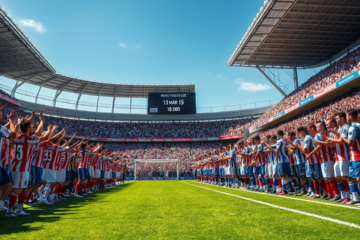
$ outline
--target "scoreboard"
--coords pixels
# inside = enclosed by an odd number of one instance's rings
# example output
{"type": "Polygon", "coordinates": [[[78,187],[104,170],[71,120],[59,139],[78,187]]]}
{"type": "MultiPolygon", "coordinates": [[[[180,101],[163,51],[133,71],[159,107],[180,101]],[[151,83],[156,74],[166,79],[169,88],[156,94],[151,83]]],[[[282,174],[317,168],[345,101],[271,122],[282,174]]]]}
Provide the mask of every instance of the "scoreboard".
{"type": "Polygon", "coordinates": [[[196,114],[196,102],[195,93],[148,93],[148,114],[196,114]]]}

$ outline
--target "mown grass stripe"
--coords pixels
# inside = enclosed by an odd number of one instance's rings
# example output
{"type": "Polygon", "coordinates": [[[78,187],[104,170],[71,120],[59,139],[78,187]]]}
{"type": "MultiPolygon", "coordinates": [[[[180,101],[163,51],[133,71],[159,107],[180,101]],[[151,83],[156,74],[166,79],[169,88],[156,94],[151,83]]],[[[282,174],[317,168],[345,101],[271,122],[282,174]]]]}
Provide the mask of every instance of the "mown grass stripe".
{"type": "Polygon", "coordinates": [[[318,215],[306,212],[293,209],[287,208],[272,204],[248,198],[237,195],[231,194],[226,192],[218,191],[214,189],[204,187],[197,185],[184,182],[181,183],[185,184],[200,188],[215,192],[242,199],[254,202],[272,207],[292,212],[320,219],[344,225],[360,229],[360,226],[355,224],[335,219],[318,215]]]}

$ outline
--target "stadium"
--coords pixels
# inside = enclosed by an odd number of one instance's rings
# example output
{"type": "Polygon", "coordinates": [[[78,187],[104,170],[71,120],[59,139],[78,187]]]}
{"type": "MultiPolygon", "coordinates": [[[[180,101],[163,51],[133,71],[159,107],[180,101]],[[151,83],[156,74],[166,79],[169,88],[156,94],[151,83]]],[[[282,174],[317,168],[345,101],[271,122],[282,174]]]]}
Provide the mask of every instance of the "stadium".
{"type": "MultiPolygon", "coordinates": [[[[243,92],[237,96],[219,90],[218,96],[210,94],[210,85],[227,85],[226,81],[213,83],[205,79],[195,83],[141,84],[83,79],[59,73],[56,69],[24,32],[24,27],[34,27],[36,22],[22,22],[11,17],[17,14],[15,7],[8,13],[4,7],[0,7],[0,113],[1,170],[0,175],[0,234],[6,239],[22,238],[27,239],[79,238],[102,239],[116,238],[133,239],[285,239],[357,239],[360,235],[359,209],[360,157],[360,2],[352,0],[266,0],[262,5],[256,6],[258,12],[237,46],[227,61],[220,63],[237,75],[248,74],[261,77],[256,87],[267,89],[280,99],[265,100],[257,90],[251,90],[256,100],[249,104],[243,92]],[[198,106],[211,98],[227,99],[232,104],[221,106],[198,106]],[[307,78],[300,78],[305,71],[307,78]]],[[[139,50],[142,46],[119,43],[123,50],[139,50]]],[[[141,70],[148,60],[136,58],[135,65],[141,70]]],[[[53,51],[43,41],[37,39],[46,52],[53,51]]],[[[246,23],[245,14],[236,16],[246,23]]],[[[162,64],[171,64],[170,56],[162,64]]],[[[99,64],[98,71],[109,66],[99,64]]],[[[79,17],[88,18],[85,10],[79,17]]],[[[38,25],[36,31],[46,31],[38,25]]],[[[112,74],[118,74],[118,69],[114,68],[112,74]]],[[[68,66],[61,63],[59,69],[68,66]]],[[[201,64],[191,68],[203,68],[201,64]]],[[[219,6],[228,5],[223,1],[219,6]]],[[[102,29],[94,29],[100,34],[102,29]]]]}

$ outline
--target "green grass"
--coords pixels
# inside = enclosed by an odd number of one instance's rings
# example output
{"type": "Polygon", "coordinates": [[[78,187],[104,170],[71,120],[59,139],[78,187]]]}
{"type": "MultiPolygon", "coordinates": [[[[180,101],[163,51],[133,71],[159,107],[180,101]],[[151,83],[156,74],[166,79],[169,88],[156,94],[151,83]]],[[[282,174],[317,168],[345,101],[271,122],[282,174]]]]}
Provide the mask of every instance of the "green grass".
{"type": "MultiPolygon", "coordinates": [[[[360,239],[360,229],[355,228],[275,208],[185,184],[180,181],[143,181],[141,182],[131,182],[82,198],[71,198],[51,206],[41,206],[27,209],[32,215],[28,217],[5,218],[5,211],[0,211],[0,239],[127,239],[273,239],[360,239]]],[[[348,209],[305,202],[295,201],[290,198],[281,198],[196,183],[195,181],[184,181],[191,184],[237,195],[284,207],[298,210],[360,225],[360,211],[356,209],[348,209]]]]}

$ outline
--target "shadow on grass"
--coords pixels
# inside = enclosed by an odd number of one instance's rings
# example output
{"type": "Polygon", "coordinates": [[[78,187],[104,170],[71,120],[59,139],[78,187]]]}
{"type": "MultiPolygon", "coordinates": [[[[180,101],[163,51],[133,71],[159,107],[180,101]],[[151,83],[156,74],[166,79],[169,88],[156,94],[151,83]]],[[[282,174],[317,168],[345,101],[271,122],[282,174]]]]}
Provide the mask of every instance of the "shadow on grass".
{"type": "Polygon", "coordinates": [[[71,197],[63,201],[57,203],[53,205],[38,205],[28,209],[31,214],[30,216],[26,216],[10,218],[6,218],[5,215],[6,211],[0,211],[0,236],[5,235],[22,232],[30,232],[44,229],[44,226],[40,227],[32,227],[31,225],[34,223],[48,223],[55,222],[61,220],[62,216],[67,215],[65,216],[73,215],[73,218],[63,218],[64,220],[71,219],[88,219],[92,217],[75,217],[80,207],[96,202],[106,203],[110,201],[104,200],[108,195],[125,189],[134,183],[130,182],[128,183],[122,184],[87,196],[83,198],[79,198],[71,197]]]}

